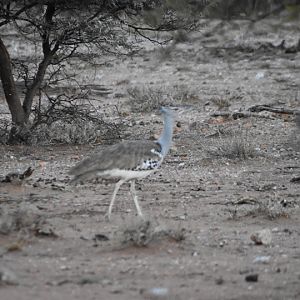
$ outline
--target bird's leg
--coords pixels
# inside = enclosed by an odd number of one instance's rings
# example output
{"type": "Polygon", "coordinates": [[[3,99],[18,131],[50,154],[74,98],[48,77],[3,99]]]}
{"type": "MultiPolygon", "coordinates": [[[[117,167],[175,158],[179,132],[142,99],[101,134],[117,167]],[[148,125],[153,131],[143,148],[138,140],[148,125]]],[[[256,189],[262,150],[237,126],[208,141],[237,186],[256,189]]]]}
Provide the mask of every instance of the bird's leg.
{"type": "Polygon", "coordinates": [[[136,205],[137,212],[140,217],[144,218],[140,207],[138,201],[136,193],[135,184],[135,180],[131,180],[130,191],[132,195],[134,201],[135,207],[136,205]]]}
{"type": "Polygon", "coordinates": [[[118,191],[123,183],[126,181],[124,180],[120,180],[116,183],[115,187],[111,200],[109,207],[108,212],[106,216],[107,220],[110,221],[111,214],[115,199],[116,195],[117,195],[118,191]]]}

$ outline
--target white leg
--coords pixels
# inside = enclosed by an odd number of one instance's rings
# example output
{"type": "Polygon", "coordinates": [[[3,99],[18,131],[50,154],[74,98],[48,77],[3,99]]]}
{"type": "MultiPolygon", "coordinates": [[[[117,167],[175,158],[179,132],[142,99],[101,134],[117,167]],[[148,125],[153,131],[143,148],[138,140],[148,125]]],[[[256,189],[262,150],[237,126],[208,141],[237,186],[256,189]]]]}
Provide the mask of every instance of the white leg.
{"type": "Polygon", "coordinates": [[[140,206],[139,206],[137,197],[135,187],[135,180],[131,180],[130,192],[131,192],[134,202],[135,205],[137,210],[138,215],[143,218],[143,216],[140,206]]]}
{"type": "Polygon", "coordinates": [[[110,220],[111,214],[115,199],[116,195],[117,195],[118,191],[123,183],[126,181],[124,180],[120,180],[116,183],[115,187],[112,197],[109,207],[107,215],[107,219],[110,220]]]}

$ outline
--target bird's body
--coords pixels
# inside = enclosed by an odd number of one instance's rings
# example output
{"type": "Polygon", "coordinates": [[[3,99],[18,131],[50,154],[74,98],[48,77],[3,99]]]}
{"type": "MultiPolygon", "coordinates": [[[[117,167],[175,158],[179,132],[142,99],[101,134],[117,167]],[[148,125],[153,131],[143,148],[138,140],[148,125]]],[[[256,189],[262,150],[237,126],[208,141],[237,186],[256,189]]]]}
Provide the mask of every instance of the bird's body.
{"type": "Polygon", "coordinates": [[[111,146],[99,153],[87,158],[71,169],[70,174],[77,176],[71,181],[74,183],[86,180],[90,177],[93,178],[97,176],[102,177],[126,178],[128,180],[135,178],[141,178],[145,177],[155,170],[161,163],[163,158],[160,152],[161,148],[158,143],[150,141],[127,141],[111,146]]]}
{"type": "Polygon", "coordinates": [[[149,175],[157,169],[158,169],[169,149],[171,144],[173,129],[173,114],[171,110],[162,107],[162,112],[164,115],[164,130],[158,141],[129,141],[120,143],[109,147],[97,154],[85,159],[79,163],[70,170],[70,174],[75,176],[74,177],[71,182],[76,183],[97,177],[114,178],[120,179],[119,180],[116,185],[109,208],[107,217],[110,219],[112,209],[116,195],[121,185],[125,182],[130,181],[131,183],[131,191],[136,208],[139,215],[143,216],[137,200],[135,189],[135,180],[143,178],[149,175]]]}

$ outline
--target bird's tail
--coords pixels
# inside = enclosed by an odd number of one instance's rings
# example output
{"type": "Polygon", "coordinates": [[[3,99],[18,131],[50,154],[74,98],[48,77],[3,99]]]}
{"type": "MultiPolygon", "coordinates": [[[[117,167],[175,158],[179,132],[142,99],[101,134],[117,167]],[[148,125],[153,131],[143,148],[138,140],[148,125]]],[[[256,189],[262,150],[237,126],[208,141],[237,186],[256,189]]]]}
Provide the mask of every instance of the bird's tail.
{"type": "Polygon", "coordinates": [[[93,172],[85,172],[87,173],[79,174],[77,175],[72,178],[69,182],[70,184],[75,185],[82,182],[90,180],[90,179],[95,178],[95,173],[93,172]]]}

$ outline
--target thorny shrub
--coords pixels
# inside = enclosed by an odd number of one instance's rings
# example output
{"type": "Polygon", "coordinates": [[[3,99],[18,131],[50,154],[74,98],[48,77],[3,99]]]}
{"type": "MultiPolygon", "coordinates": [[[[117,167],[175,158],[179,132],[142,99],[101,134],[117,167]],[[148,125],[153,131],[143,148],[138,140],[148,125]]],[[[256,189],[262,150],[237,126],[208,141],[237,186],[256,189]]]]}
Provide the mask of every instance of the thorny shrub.
{"type": "MultiPolygon", "coordinates": [[[[57,96],[50,96],[46,95],[48,99],[43,104],[39,103],[33,110],[33,118],[31,122],[28,126],[21,128],[16,128],[16,130],[22,130],[22,135],[24,138],[24,144],[36,145],[37,144],[81,144],[97,142],[99,140],[112,140],[119,138],[122,126],[122,124],[116,124],[105,121],[102,114],[90,103],[85,104],[82,100],[84,95],[74,95],[70,96],[66,94],[62,94],[57,96]]],[[[0,143],[6,143],[9,137],[10,127],[3,121],[0,125],[0,143]]]]}

